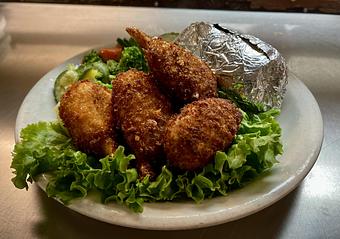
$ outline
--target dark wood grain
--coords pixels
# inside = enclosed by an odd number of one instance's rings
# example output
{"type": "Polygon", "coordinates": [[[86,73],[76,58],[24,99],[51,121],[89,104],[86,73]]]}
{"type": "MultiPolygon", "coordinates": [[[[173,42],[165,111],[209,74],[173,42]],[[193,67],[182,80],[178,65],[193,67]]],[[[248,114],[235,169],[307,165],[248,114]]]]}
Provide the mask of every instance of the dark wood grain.
{"type": "Polygon", "coordinates": [[[207,1],[203,0],[157,0],[159,1],[153,0],[53,0],[10,0],[7,2],[25,2],[48,3],[58,3],[81,4],[106,5],[119,6],[130,6],[153,7],[176,8],[206,9],[235,10],[260,11],[298,12],[328,13],[336,14],[340,14],[340,0],[282,0],[278,1],[272,0],[273,1],[261,0],[234,0],[230,1],[210,0],[207,1]]]}

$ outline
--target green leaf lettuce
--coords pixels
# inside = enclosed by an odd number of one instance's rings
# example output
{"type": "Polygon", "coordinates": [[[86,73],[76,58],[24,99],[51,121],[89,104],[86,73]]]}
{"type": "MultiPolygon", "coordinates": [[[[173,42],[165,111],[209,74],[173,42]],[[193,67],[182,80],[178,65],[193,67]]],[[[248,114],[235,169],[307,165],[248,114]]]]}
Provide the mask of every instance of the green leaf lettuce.
{"type": "Polygon", "coordinates": [[[49,181],[46,191],[49,196],[57,198],[65,203],[69,203],[72,199],[85,197],[91,191],[99,192],[103,203],[115,202],[125,205],[136,212],[142,212],[144,202],[192,199],[196,202],[200,202],[204,199],[226,194],[231,190],[241,187],[248,182],[277,163],[276,156],[282,153],[282,145],[280,141],[281,129],[275,118],[280,112],[276,108],[262,113],[254,114],[243,113],[243,119],[238,132],[231,147],[226,151],[218,151],[215,156],[214,161],[199,172],[176,173],[171,171],[167,165],[163,166],[161,172],[153,182],[147,177],[139,180],[137,172],[132,163],[135,159],[134,155],[125,155],[123,146],[119,146],[115,153],[101,159],[97,159],[91,156],[76,150],[66,130],[60,122],[41,122],[29,125],[21,131],[21,141],[14,146],[12,166],[15,176],[12,180],[17,188],[28,188],[27,182],[32,182],[40,173],[48,173],[49,181]]]}

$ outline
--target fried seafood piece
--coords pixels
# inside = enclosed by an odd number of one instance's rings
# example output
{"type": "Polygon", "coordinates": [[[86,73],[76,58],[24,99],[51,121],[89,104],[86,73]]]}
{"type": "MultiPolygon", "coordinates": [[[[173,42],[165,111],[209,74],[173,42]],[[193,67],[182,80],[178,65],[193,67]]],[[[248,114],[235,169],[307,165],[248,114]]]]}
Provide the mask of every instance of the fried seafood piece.
{"type": "Polygon", "coordinates": [[[211,69],[202,60],[195,56],[190,52],[179,46],[173,43],[170,43],[156,37],[152,38],[135,28],[126,28],[127,31],[138,43],[142,47],[151,71],[154,75],[157,82],[164,92],[166,92],[172,98],[173,102],[179,103],[180,105],[200,99],[217,96],[217,81],[211,69]]]}
{"type": "Polygon", "coordinates": [[[60,102],[59,115],[68,131],[77,148],[81,151],[99,156],[104,156],[113,153],[117,147],[114,130],[114,123],[112,114],[111,91],[105,87],[89,81],[85,80],[74,83],[63,96],[60,102]]]}
{"type": "Polygon", "coordinates": [[[171,105],[168,99],[160,92],[152,78],[147,74],[133,69],[126,72],[120,73],[112,83],[112,99],[114,111],[114,116],[117,120],[121,128],[125,140],[127,144],[136,155],[137,167],[140,177],[144,178],[147,174],[151,177],[156,176],[151,165],[157,159],[164,157],[163,140],[165,126],[172,113],[171,105]]]}
{"type": "Polygon", "coordinates": [[[166,127],[164,143],[165,153],[170,165],[183,170],[192,171],[202,168],[213,160],[216,151],[226,149],[231,143],[239,128],[242,117],[242,115],[238,108],[231,102],[227,100],[218,98],[208,98],[191,103],[182,108],[180,113],[169,121],[166,127]]]}

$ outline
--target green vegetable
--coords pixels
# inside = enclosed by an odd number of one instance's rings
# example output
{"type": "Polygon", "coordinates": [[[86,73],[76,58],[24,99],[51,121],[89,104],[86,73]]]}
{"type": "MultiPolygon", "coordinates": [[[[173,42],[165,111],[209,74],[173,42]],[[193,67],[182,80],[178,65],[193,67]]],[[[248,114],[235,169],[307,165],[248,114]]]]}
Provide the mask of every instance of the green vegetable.
{"type": "Polygon", "coordinates": [[[128,70],[132,68],[146,72],[148,71],[148,68],[142,52],[140,48],[136,46],[132,46],[130,47],[125,47],[122,53],[122,55],[118,65],[119,72],[123,72],[128,70]]]}
{"type": "Polygon", "coordinates": [[[138,179],[137,171],[129,164],[134,159],[134,155],[124,155],[124,149],[121,145],[113,155],[98,160],[75,149],[67,132],[59,122],[49,123],[45,122],[29,125],[21,131],[21,140],[14,148],[12,166],[16,175],[12,180],[16,188],[28,188],[27,182],[31,182],[38,175],[42,173],[49,173],[51,177],[46,189],[48,195],[59,198],[63,202],[67,203],[74,198],[85,197],[89,191],[98,191],[104,203],[114,201],[125,205],[137,212],[143,212],[143,202],[150,201],[161,201],[183,199],[191,199],[197,202],[219,195],[226,195],[229,191],[242,186],[261,173],[269,169],[277,162],[275,156],[282,153],[282,146],[280,142],[281,129],[274,117],[279,114],[279,110],[274,109],[260,114],[248,114],[243,111],[243,119],[238,133],[231,147],[225,152],[217,152],[213,163],[209,164],[200,172],[187,172],[183,174],[177,174],[170,171],[165,164],[155,181],[150,181],[148,177],[142,180],[138,179]]]}
{"type": "Polygon", "coordinates": [[[109,70],[110,74],[114,76],[118,74],[120,71],[119,67],[119,63],[114,60],[108,60],[106,63],[109,70]]]}
{"type": "Polygon", "coordinates": [[[265,112],[266,108],[265,105],[264,105],[260,103],[255,103],[250,101],[245,97],[238,93],[237,90],[236,90],[232,88],[229,89],[225,88],[220,88],[218,92],[220,98],[223,98],[232,100],[236,105],[244,111],[254,113],[258,113],[265,112]]]}
{"type": "Polygon", "coordinates": [[[79,65],[78,72],[79,72],[81,76],[80,77],[81,80],[86,79],[93,81],[97,80],[102,82],[105,83],[110,83],[110,79],[109,74],[110,74],[108,66],[103,62],[99,61],[100,62],[96,62],[88,64],[84,64],[80,66],[79,65]]]}
{"type": "MultiPolygon", "coordinates": [[[[90,190],[95,189],[102,192],[103,200],[112,200],[112,195],[116,195],[115,201],[123,203],[130,207],[136,207],[135,203],[139,204],[140,198],[136,202],[132,200],[130,194],[134,192],[133,188],[137,178],[137,171],[133,168],[128,168],[129,161],[135,158],[133,155],[124,156],[124,149],[121,145],[113,155],[108,156],[99,160],[87,155],[75,149],[67,132],[60,122],[41,122],[29,125],[21,131],[21,142],[15,145],[11,167],[16,175],[12,181],[17,188],[28,188],[27,182],[31,182],[37,176],[42,173],[48,172],[52,175],[46,189],[48,196],[57,197],[66,204],[72,199],[81,197],[85,197],[90,190]],[[107,199],[111,195],[111,199],[107,199]]],[[[140,206],[135,210],[141,210],[140,206]]]]}
{"type": "Polygon", "coordinates": [[[53,91],[55,98],[56,102],[59,102],[60,98],[66,91],[69,86],[73,83],[79,80],[84,80],[86,79],[92,81],[109,88],[112,88],[111,81],[115,78],[118,73],[127,71],[132,68],[146,72],[148,71],[148,67],[143,54],[142,50],[139,48],[137,43],[131,38],[129,40],[117,38],[117,42],[124,47],[122,54],[121,59],[117,62],[113,60],[108,60],[105,64],[102,60],[98,53],[94,50],[91,51],[83,57],[82,63],[78,66],[73,65],[69,65],[67,69],[61,73],[59,75],[56,79],[53,91]]]}
{"type": "Polygon", "coordinates": [[[94,50],[91,50],[90,52],[83,57],[82,64],[90,64],[96,62],[101,62],[102,60],[98,53],[94,50]]]}
{"type": "Polygon", "coordinates": [[[34,177],[41,173],[56,170],[60,162],[60,158],[65,156],[65,154],[68,150],[73,148],[71,140],[66,131],[59,123],[53,123],[42,122],[29,125],[20,131],[21,141],[14,146],[13,157],[11,167],[15,169],[16,176],[11,180],[17,188],[28,188],[27,181],[31,182],[34,177]]]}
{"type": "Polygon", "coordinates": [[[81,77],[80,76],[80,80],[89,80],[94,82],[95,81],[102,76],[101,72],[96,69],[92,68],[88,68],[90,69],[85,70],[81,77]]]}
{"type": "Polygon", "coordinates": [[[138,43],[132,38],[128,39],[122,38],[124,39],[118,38],[117,41],[117,43],[123,47],[123,48],[127,47],[138,46],[138,43]]]}
{"type": "Polygon", "coordinates": [[[110,82],[109,73],[110,75],[109,70],[107,66],[104,62],[95,62],[92,64],[92,68],[96,69],[97,70],[101,73],[101,76],[97,79],[100,81],[104,83],[112,83],[110,82]]]}
{"type": "Polygon", "coordinates": [[[122,55],[120,60],[121,61],[117,62],[113,60],[108,60],[107,62],[107,66],[111,76],[115,77],[118,73],[127,71],[128,70],[132,68],[134,68],[138,70],[146,72],[148,71],[148,67],[144,58],[144,56],[140,48],[136,46],[132,46],[130,47],[125,47],[123,51],[122,50],[122,55]]]}
{"type": "MultiPolygon", "coordinates": [[[[112,89],[112,84],[110,83],[104,83],[100,81],[94,81],[98,84],[104,86],[110,89],[112,89]]],[[[112,81],[111,77],[110,75],[110,78],[112,81]]]]}
{"type": "Polygon", "coordinates": [[[104,63],[98,53],[94,50],[92,50],[86,55],[84,57],[81,65],[77,67],[77,71],[79,75],[80,80],[87,79],[95,82],[98,81],[102,82],[106,84],[109,84],[111,80],[110,74],[108,66],[104,63]]]}
{"type": "Polygon", "coordinates": [[[79,79],[79,76],[77,72],[73,69],[68,69],[59,74],[55,81],[53,93],[54,93],[54,95],[56,102],[59,102],[63,94],[67,91],[68,87],[79,79]]]}

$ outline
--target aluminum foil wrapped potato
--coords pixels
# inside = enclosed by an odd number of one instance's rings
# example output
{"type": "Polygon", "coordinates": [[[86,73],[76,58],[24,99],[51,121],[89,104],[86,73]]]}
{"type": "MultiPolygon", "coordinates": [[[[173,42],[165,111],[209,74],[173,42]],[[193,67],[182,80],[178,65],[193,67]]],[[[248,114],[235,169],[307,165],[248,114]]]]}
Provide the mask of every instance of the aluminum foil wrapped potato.
{"type": "Polygon", "coordinates": [[[286,90],[287,80],[287,68],[284,59],[277,50],[270,45],[255,37],[250,35],[241,34],[217,24],[211,24],[202,22],[192,24],[183,31],[176,39],[176,43],[187,49],[207,63],[218,78],[219,86],[227,88],[235,88],[242,95],[252,102],[257,103],[263,103],[266,109],[274,107],[280,108],[286,90]]]}

